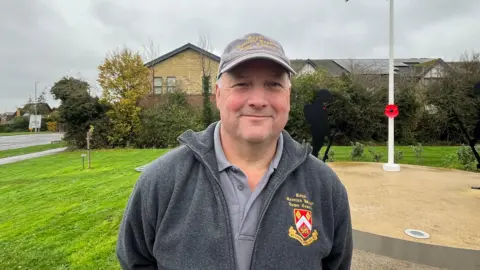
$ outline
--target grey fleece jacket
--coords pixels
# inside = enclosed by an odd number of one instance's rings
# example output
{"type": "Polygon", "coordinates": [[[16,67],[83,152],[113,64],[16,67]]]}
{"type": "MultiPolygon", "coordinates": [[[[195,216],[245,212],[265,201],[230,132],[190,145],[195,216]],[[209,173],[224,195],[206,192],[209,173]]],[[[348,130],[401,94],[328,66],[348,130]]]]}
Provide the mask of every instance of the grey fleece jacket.
{"type": "MultiPolygon", "coordinates": [[[[117,255],[122,269],[236,269],[234,244],[226,201],[221,189],[213,145],[213,134],[216,122],[201,132],[187,131],[179,137],[181,145],[152,162],[142,174],[136,183],[129,199],[120,227],[117,245],[117,255]]],[[[311,147],[301,145],[291,138],[284,130],[284,151],[277,170],[272,175],[264,191],[266,199],[259,219],[251,262],[251,269],[350,269],[352,254],[352,232],[350,212],[346,189],[331,169],[320,160],[310,155],[311,147]]]]}

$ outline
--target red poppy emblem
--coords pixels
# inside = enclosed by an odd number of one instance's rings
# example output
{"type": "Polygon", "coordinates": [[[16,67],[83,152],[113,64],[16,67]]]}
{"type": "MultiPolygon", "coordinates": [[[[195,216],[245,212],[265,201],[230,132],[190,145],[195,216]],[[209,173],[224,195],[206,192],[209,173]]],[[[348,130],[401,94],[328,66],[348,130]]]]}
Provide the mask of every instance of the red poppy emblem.
{"type": "Polygon", "coordinates": [[[398,108],[397,106],[393,104],[390,104],[385,107],[385,115],[390,118],[395,118],[399,113],[398,108]]]}

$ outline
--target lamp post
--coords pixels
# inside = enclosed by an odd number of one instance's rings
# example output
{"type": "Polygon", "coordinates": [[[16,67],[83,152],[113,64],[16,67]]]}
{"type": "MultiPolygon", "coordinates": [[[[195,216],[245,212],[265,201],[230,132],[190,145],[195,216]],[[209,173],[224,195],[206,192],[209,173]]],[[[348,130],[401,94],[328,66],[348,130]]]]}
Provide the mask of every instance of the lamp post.
{"type": "MultiPolygon", "coordinates": [[[[394,105],[394,0],[389,0],[389,84],[388,88],[389,96],[387,108],[389,108],[394,105]]],[[[394,117],[397,115],[393,116],[388,116],[388,159],[387,163],[383,164],[383,171],[400,171],[400,165],[394,163],[394,117]]],[[[345,0],[346,3],[350,0],[345,0]]],[[[386,112],[387,115],[391,115],[390,114],[386,112]]]]}
{"type": "Polygon", "coordinates": [[[35,127],[34,132],[38,132],[37,123],[36,125],[37,121],[37,84],[40,82],[36,81],[35,84],[35,101],[34,99],[35,115],[34,117],[35,121],[35,127]]]}

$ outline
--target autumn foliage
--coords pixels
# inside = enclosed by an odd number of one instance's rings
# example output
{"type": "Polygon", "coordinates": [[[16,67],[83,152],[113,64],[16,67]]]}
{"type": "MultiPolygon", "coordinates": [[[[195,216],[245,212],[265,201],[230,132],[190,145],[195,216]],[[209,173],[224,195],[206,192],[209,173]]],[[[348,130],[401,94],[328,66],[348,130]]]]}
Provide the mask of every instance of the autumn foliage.
{"type": "Polygon", "coordinates": [[[103,90],[101,101],[112,107],[107,113],[111,122],[112,128],[111,133],[107,135],[108,139],[112,144],[120,146],[126,146],[131,144],[140,131],[141,125],[140,117],[141,109],[139,106],[140,101],[148,94],[151,88],[151,83],[149,79],[149,72],[148,68],[144,66],[142,59],[139,53],[135,53],[125,47],[123,50],[114,52],[109,55],[99,67],[99,76],[98,81],[103,90]]]}

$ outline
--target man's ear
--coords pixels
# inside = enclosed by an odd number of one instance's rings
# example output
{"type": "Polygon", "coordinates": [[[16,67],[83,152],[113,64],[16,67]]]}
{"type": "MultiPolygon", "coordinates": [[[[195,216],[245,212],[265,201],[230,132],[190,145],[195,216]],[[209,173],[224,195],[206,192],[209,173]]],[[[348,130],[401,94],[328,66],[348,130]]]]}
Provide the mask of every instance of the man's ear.
{"type": "Polygon", "coordinates": [[[215,99],[217,108],[219,108],[219,104],[218,103],[220,99],[220,88],[218,84],[218,81],[215,85],[215,99]]]}

